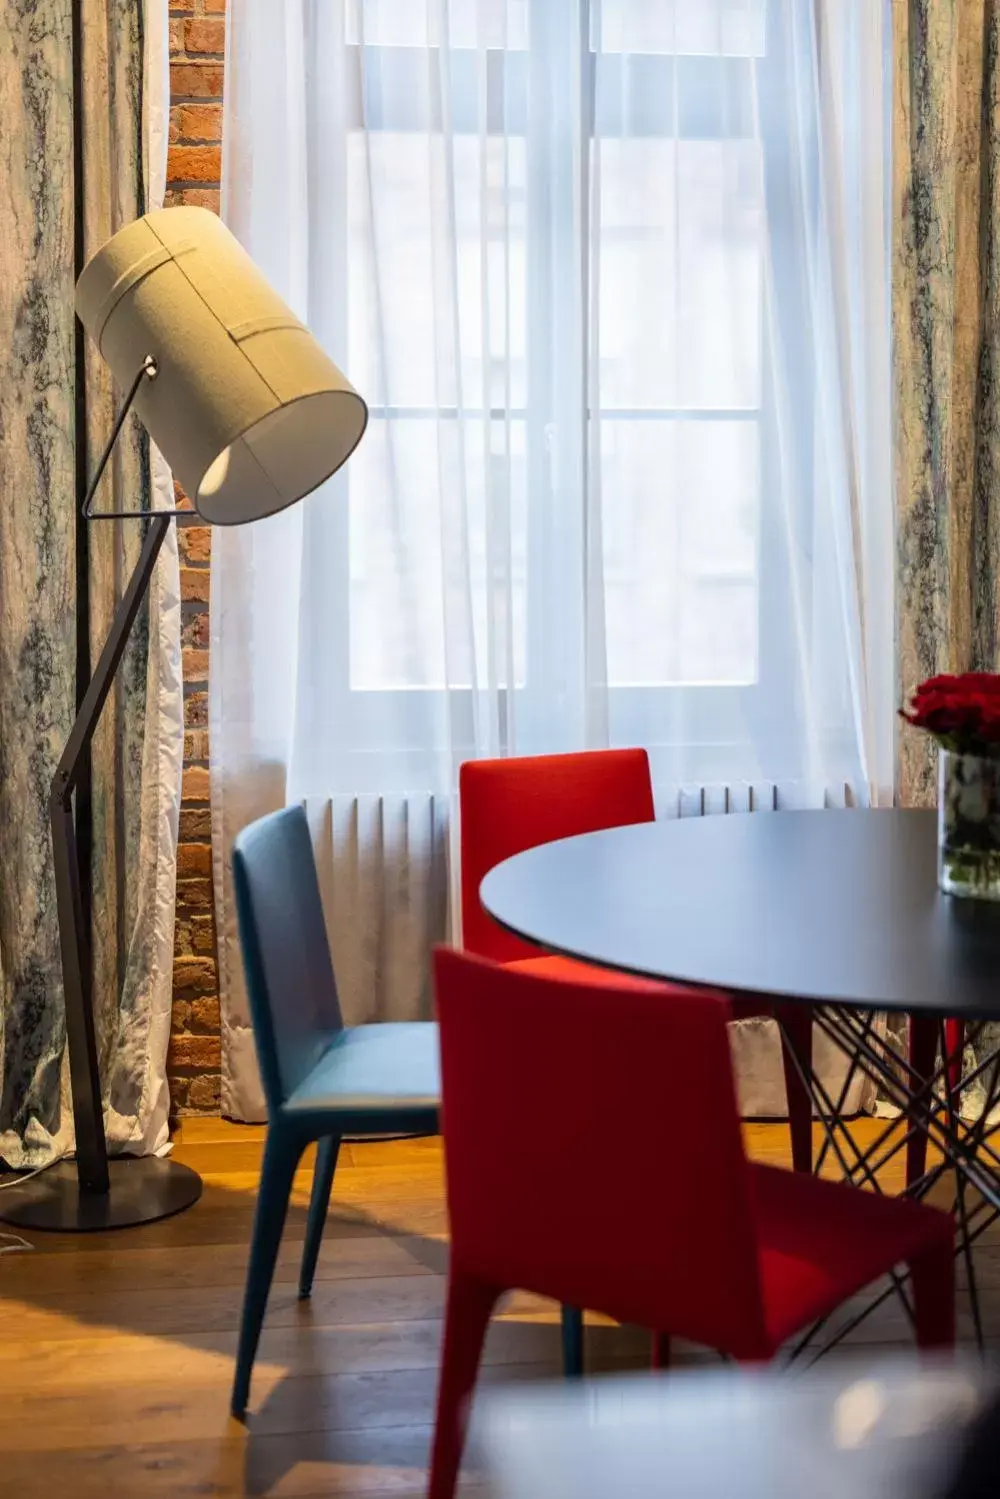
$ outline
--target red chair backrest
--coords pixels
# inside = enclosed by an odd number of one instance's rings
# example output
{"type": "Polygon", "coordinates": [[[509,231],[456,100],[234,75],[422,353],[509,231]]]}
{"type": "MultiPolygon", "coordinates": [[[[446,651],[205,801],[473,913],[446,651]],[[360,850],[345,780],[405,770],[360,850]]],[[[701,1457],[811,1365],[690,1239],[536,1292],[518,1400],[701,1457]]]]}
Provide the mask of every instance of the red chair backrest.
{"type": "Polygon", "coordinates": [[[434,957],[442,1060],[442,1113],[453,1260],[470,1274],[499,1288],[519,1287],[706,1344],[732,1347],[742,1329],[748,1346],[760,1346],[763,1318],[751,1176],[742,1145],[727,1031],[728,1003],[717,995],[650,983],[625,989],[537,977],[441,947],[434,957]]]}
{"type": "Polygon", "coordinates": [[[460,769],[459,786],[460,810],[463,944],[466,950],[503,962],[538,956],[538,951],[500,928],[482,908],[478,894],[481,881],[495,865],[521,851],[562,838],[611,827],[651,821],[655,816],[647,753],[641,748],[464,762],[460,769]]]}

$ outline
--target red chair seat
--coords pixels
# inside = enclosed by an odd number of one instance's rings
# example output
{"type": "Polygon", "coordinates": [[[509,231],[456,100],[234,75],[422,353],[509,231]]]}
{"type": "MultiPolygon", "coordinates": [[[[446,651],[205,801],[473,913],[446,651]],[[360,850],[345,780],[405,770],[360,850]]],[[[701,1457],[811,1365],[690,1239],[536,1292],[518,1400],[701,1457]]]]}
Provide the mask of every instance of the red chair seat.
{"type": "Polygon", "coordinates": [[[952,1253],[952,1226],[945,1214],[930,1214],[923,1204],[856,1188],[846,1193],[843,1184],[756,1164],[751,1168],[755,1195],[762,1294],[768,1335],[775,1349],[805,1326],[828,1313],[897,1264],[905,1262],[942,1242],[946,1256],[952,1253]]]}

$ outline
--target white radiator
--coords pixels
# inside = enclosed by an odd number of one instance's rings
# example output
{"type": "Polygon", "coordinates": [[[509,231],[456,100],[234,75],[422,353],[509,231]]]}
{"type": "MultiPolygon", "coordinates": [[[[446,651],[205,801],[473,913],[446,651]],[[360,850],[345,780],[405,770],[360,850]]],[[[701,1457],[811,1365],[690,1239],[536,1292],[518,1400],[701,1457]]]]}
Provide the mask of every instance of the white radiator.
{"type": "Polygon", "coordinates": [[[449,851],[450,797],[422,794],[338,796],[306,803],[342,1009],[347,1024],[429,1018],[433,1012],[429,957],[434,944],[449,937],[449,851]]]}
{"type": "MultiPolygon", "coordinates": [[[[433,1012],[429,958],[435,942],[450,939],[458,884],[453,878],[451,831],[455,799],[426,793],[401,795],[342,795],[305,801],[343,1014],[347,1023],[428,1018],[433,1012]]],[[[731,1030],[741,1109],[746,1117],[782,1117],[786,1109],[779,1035],[771,1018],[735,1022],[731,1030]]],[[[229,1116],[252,1120],[266,1117],[239,961],[229,964],[223,1031],[223,1107],[229,1116]]],[[[668,817],[774,810],[799,803],[772,785],[665,789],[657,794],[658,816],[668,817]]],[[[814,1036],[815,1058],[827,1090],[838,1097],[844,1069],[842,1058],[818,1032],[814,1036]]],[[[873,1106],[873,1092],[859,1079],[852,1087],[847,1103],[851,1111],[873,1106]]],[[[235,926],[219,939],[236,949],[235,926]]]]}
{"type": "MultiPolygon", "coordinates": [[[[350,1024],[373,1020],[421,1018],[432,1014],[428,958],[433,944],[450,936],[450,891],[458,894],[450,879],[449,826],[453,811],[449,797],[415,794],[404,796],[346,796],[307,804],[344,1015],[350,1024]]],[[[741,1110],[746,1117],[784,1117],[786,1106],[780,1036],[772,1018],[735,1021],[731,1033],[741,1110]]],[[[781,811],[810,803],[797,787],[767,783],[658,788],[656,800],[659,818],[781,811]]],[[[841,1053],[814,1027],[814,1061],[827,1091],[838,1098],[846,1067],[841,1053]]],[[[873,1108],[875,1090],[858,1075],[845,1102],[849,1113],[873,1108]]],[[[840,794],[827,794],[826,805],[848,807],[856,802],[851,787],[845,786],[840,794]]]]}

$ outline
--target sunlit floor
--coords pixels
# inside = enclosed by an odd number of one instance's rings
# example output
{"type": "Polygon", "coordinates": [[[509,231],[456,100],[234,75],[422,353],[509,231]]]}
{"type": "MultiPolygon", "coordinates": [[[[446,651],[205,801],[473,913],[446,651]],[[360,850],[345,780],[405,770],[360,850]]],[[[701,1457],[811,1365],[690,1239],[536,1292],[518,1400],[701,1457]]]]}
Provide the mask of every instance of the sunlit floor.
{"type": "MultiPolygon", "coordinates": [[[[245,1428],[228,1418],[228,1398],[263,1131],[212,1120],[187,1121],[177,1140],[177,1156],[205,1175],[205,1194],[196,1208],[170,1221],[116,1235],[73,1239],[34,1235],[35,1251],[0,1258],[0,1496],[228,1496],[415,1495],[423,1492],[433,1406],[446,1259],[441,1148],[438,1140],[345,1146],[313,1299],[300,1305],[294,1290],[312,1162],[299,1175],[254,1379],[251,1413],[245,1428]]],[[[489,1335],[484,1381],[530,1380],[558,1374],[557,1309],[535,1297],[512,1297],[489,1335]]],[[[641,1368],[648,1359],[648,1338],[633,1329],[595,1324],[587,1332],[588,1361],[592,1369],[641,1368]]],[[[855,1355],[910,1346],[903,1313],[891,1299],[843,1345],[855,1355]]],[[[978,1260],[988,1328],[1000,1338],[1000,1232],[994,1229],[980,1242],[978,1260]]],[[[758,1158],[785,1161],[788,1133],[783,1125],[752,1125],[747,1144],[758,1158]]],[[[882,1123],[866,1119],[855,1126],[859,1141],[873,1138],[882,1123]]],[[[968,1297],[959,1294],[959,1331],[969,1337],[968,1297]]],[[[887,1187],[899,1183],[900,1156],[886,1175],[887,1187]]],[[[669,1160],[661,1186],[669,1190],[669,1160]]]]}

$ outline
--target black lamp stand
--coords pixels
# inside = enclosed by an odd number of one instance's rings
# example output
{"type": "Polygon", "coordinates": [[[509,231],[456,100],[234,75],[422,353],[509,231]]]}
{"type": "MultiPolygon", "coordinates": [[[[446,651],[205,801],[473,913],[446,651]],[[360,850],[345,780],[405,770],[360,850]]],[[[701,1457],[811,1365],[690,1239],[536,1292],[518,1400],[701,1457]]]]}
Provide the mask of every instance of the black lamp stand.
{"type": "MultiPolygon", "coordinates": [[[[90,952],[84,909],[73,799],[84,770],[90,745],[172,519],[179,511],[147,512],[148,527],[137,563],[114,616],[110,632],[85,693],[55,775],[49,796],[77,1161],[61,1163],[0,1192],[0,1220],[25,1228],[72,1232],[105,1230],[155,1221],[185,1209],[200,1198],[203,1183],[195,1171],[168,1158],[123,1156],[108,1160],[93,1009],[90,952]]],[[[157,378],[156,362],[148,356],[129,390],[85,498],[83,512],[85,520],[144,518],[137,512],[94,512],[91,507],[102,475],[142,380],[157,378]]]]}

